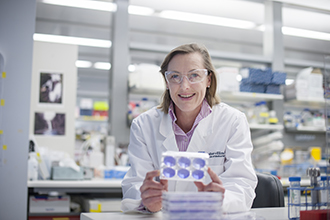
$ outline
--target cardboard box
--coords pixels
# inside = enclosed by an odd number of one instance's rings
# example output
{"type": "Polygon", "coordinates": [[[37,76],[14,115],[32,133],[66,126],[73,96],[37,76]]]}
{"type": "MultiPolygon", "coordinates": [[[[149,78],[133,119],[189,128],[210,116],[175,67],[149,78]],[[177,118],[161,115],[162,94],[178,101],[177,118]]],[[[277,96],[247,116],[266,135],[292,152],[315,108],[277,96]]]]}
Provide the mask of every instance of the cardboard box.
{"type": "Polygon", "coordinates": [[[36,196],[30,196],[29,199],[29,212],[32,213],[63,213],[70,212],[70,195],[58,196],[38,195],[36,196]]]}

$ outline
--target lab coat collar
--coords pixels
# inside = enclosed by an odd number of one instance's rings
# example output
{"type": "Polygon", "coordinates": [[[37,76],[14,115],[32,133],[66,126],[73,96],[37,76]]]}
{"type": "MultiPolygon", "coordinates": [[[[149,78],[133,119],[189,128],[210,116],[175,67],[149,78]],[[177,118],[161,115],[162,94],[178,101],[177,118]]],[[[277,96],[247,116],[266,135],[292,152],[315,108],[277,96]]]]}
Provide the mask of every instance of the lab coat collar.
{"type": "MultiPolygon", "coordinates": [[[[213,132],[214,122],[213,118],[214,116],[214,109],[213,112],[207,116],[207,117],[200,121],[195,130],[187,149],[188,152],[194,152],[205,151],[207,146],[206,147],[206,142],[205,138],[213,132]]],[[[161,135],[162,135],[166,138],[165,139],[162,145],[163,149],[161,150],[166,151],[178,151],[178,149],[175,137],[172,126],[172,120],[169,114],[164,114],[163,112],[163,116],[161,121],[159,130],[161,135]]]]}

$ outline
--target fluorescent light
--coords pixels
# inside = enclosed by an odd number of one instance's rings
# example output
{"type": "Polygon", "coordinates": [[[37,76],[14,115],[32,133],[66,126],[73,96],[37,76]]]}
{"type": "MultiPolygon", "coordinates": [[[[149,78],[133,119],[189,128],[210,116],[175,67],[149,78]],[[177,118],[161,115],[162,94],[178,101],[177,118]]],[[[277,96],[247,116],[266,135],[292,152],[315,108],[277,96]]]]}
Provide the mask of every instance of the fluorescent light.
{"type": "MultiPolygon", "coordinates": [[[[303,29],[288,27],[284,27],[286,26],[282,27],[282,31],[283,35],[293,36],[307,38],[330,41],[330,33],[329,33],[314,31],[303,29]]],[[[265,27],[264,25],[260,25],[255,29],[261,31],[265,31],[265,27]]]]}
{"type": "Polygon", "coordinates": [[[109,2],[100,1],[80,0],[43,0],[42,2],[46,4],[60,5],[61,6],[74,7],[88,9],[105,11],[114,12],[117,10],[117,6],[115,3],[109,2]]]}
{"type": "Polygon", "coordinates": [[[293,83],[294,81],[294,79],[286,79],[285,82],[286,85],[289,85],[293,83]]]}
{"type": "Polygon", "coordinates": [[[110,70],[111,66],[111,64],[106,62],[97,62],[95,63],[94,64],[94,68],[97,69],[106,70],[110,70]]]}
{"type": "Polygon", "coordinates": [[[148,16],[152,15],[155,11],[154,9],[148,7],[144,7],[140,6],[129,5],[128,10],[129,14],[140,15],[148,16]]]}
{"type": "Polygon", "coordinates": [[[328,33],[321,32],[308,30],[301,29],[288,27],[282,27],[282,33],[285,35],[295,36],[300,37],[316,39],[321,40],[325,40],[330,41],[330,34],[328,33]]]}
{"type": "Polygon", "coordinates": [[[242,20],[212,16],[199,14],[183,12],[170,10],[165,10],[161,12],[160,12],[159,16],[163,18],[192,22],[207,24],[230,27],[246,29],[251,29],[253,28],[257,25],[253,22],[242,20]]]}
{"type": "Polygon", "coordinates": [[[98,47],[105,48],[110,48],[111,46],[111,41],[105,40],[96,39],[88,38],[84,38],[65,36],[55,35],[39,34],[35,33],[33,37],[35,41],[51,42],[56,43],[70,44],[84,46],[98,47]]]}
{"type": "Polygon", "coordinates": [[[81,68],[90,68],[92,66],[92,62],[88,61],[81,60],[77,60],[75,63],[76,67],[81,68]]]}

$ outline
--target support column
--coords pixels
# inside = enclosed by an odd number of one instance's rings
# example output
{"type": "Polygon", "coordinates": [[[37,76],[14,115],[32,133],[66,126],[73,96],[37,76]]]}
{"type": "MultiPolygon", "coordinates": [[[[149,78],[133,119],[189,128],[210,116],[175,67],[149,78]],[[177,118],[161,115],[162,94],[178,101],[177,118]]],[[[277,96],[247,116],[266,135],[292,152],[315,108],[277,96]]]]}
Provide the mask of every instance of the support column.
{"type": "MultiPolygon", "coordinates": [[[[270,1],[265,1],[265,29],[263,39],[263,50],[265,57],[272,57],[272,62],[271,67],[273,71],[284,71],[284,47],[282,29],[282,3],[278,2],[270,1]]],[[[283,123],[283,100],[276,100],[272,102],[272,109],[276,111],[277,117],[279,119],[279,123],[283,123]]]]}
{"type": "Polygon", "coordinates": [[[111,30],[112,34],[111,60],[111,67],[109,81],[109,135],[115,136],[116,146],[117,146],[121,143],[129,143],[129,129],[127,125],[128,87],[128,81],[129,49],[129,16],[128,12],[129,0],[116,0],[117,10],[113,15],[112,26],[111,30]]]}

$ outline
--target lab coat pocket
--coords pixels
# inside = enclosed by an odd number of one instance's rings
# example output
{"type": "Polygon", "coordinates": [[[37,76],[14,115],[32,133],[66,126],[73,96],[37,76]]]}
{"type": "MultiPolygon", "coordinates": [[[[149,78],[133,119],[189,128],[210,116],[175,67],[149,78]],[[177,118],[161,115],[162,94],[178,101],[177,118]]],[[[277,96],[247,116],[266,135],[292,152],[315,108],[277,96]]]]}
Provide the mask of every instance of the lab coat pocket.
{"type": "Polygon", "coordinates": [[[209,158],[209,165],[208,165],[211,169],[213,171],[218,175],[219,175],[224,172],[224,161],[225,157],[212,157],[214,158],[209,158]]]}

